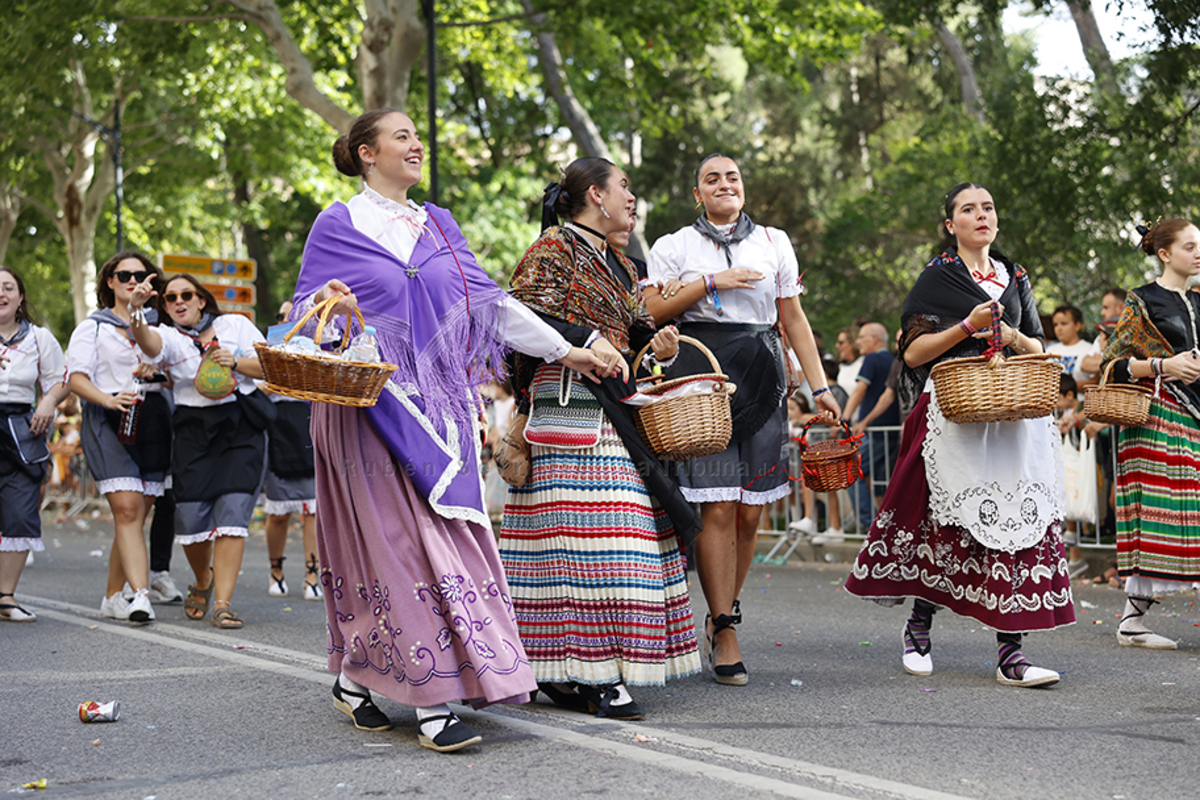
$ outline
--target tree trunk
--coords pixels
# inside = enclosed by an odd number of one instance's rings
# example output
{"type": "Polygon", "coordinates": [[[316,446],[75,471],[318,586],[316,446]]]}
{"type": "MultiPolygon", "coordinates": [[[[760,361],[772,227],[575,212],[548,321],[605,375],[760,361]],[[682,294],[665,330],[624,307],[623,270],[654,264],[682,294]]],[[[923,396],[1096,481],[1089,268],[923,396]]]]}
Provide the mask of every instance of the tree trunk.
{"type": "MultiPolygon", "coordinates": [[[[98,132],[76,120],[72,125],[74,137],[67,143],[53,143],[40,136],[34,139],[53,179],[53,198],[56,210],[31,199],[29,203],[50,218],[63,238],[67,252],[72,296],[76,322],[81,322],[92,310],[95,284],[94,238],[96,226],[109,196],[115,188],[115,168],[107,150],[97,157],[97,146],[101,138],[98,132]]],[[[81,62],[71,61],[70,76],[75,94],[74,111],[93,119],[97,119],[81,62]]],[[[120,100],[119,86],[114,103],[120,100]]]]}
{"type": "Polygon", "coordinates": [[[949,56],[960,79],[960,87],[964,109],[981,123],[986,121],[983,105],[983,101],[972,63],[969,56],[958,37],[952,32],[940,18],[934,18],[933,24],[943,45],[949,56]]]}
{"type": "Polygon", "coordinates": [[[311,110],[341,133],[347,133],[356,116],[344,109],[315,85],[313,64],[304,54],[289,31],[273,0],[224,0],[228,3],[246,12],[265,35],[274,48],[286,72],[285,91],[304,106],[311,110]]]}
{"type": "Polygon", "coordinates": [[[1066,0],[1077,30],[1085,57],[1093,73],[1097,85],[1107,93],[1114,94],[1118,92],[1118,88],[1113,71],[1112,61],[1107,47],[1099,30],[1098,25],[1089,0],[1066,0]]]}
{"type": "Polygon", "coordinates": [[[0,264],[3,264],[11,237],[16,228],[22,208],[20,195],[17,188],[6,183],[0,183],[0,264]]]}
{"type": "Polygon", "coordinates": [[[367,15],[364,20],[361,41],[356,56],[365,109],[389,107],[405,111],[412,69],[424,46],[426,28],[420,16],[420,0],[369,0],[366,4],[367,15]]]}
{"type": "MultiPolygon", "coordinates": [[[[531,15],[531,29],[534,33],[539,56],[538,60],[546,83],[546,90],[554,100],[580,149],[588,156],[604,158],[614,162],[611,152],[598,128],[571,88],[554,35],[543,27],[546,23],[545,14],[536,13],[531,0],[519,0],[525,12],[531,15]]],[[[630,251],[648,253],[649,249],[640,230],[636,229],[630,237],[630,251]]]]}

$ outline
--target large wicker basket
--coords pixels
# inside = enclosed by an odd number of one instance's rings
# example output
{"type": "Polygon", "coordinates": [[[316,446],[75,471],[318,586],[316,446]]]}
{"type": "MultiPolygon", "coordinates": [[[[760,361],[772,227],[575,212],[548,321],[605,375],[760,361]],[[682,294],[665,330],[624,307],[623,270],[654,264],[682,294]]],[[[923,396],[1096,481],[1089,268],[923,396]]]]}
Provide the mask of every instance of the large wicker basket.
{"type": "Polygon", "coordinates": [[[1112,361],[1105,369],[1099,385],[1086,387],[1083,413],[1086,418],[1092,421],[1123,426],[1142,426],[1149,417],[1151,389],[1139,385],[1123,384],[1108,384],[1111,372],[1116,362],[1112,361]]]}
{"type": "Polygon", "coordinates": [[[808,429],[815,424],[824,424],[820,417],[814,417],[805,424],[798,442],[801,455],[801,465],[804,485],[813,491],[822,492],[834,492],[850,486],[862,477],[860,446],[861,435],[851,437],[848,423],[843,419],[842,426],[846,438],[838,440],[829,439],[807,444],[808,429]]]}
{"type": "MultiPolygon", "coordinates": [[[[660,396],[686,383],[700,379],[712,379],[718,382],[714,391],[665,399],[637,408],[635,416],[640,433],[656,454],[667,460],[682,461],[718,453],[727,447],[732,434],[730,399],[736,388],[720,370],[720,366],[711,351],[695,338],[680,335],[680,343],[688,342],[706,354],[714,372],[667,380],[654,378],[656,385],[641,388],[643,395],[660,396]]],[[[649,344],[634,357],[635,370],[649,349],[649,344]]]]}
{"type": "MultiPolygon", "coordinates": [[[[374,406],[389,377],[398,367],[392,364],[347,361],[338,356],[289,352],[261,343],[254,344],[264,373],[267,389],[272,392],[297,399],[357,407],[374,406]]],[[[290,340],[315,313],[321,314],[313,341],[319,345],[331,311],[340,298],[332,296],[311,308],[285,337],[285,342],[290,340]]],[[[344,350],[350,339],[351,316],[348,312],[341,343],[336,352],[344,350]]],[[[353,313],[362,327],[364,321],[359,311],[354,308],[353,313]]]]}
{"type": "Polygon", "coordinates": [[[999,311],[993,302],[992,347],[982,356],[949,360],[935,365],[931,371],[938,403],[944,416],[952,422],[963,424],[1013,421],[1051,415],[1056,408],[1059,395],[1061,368],[1058,355],[1034,354],[1004,358],[1001,354],[999,311]]]}

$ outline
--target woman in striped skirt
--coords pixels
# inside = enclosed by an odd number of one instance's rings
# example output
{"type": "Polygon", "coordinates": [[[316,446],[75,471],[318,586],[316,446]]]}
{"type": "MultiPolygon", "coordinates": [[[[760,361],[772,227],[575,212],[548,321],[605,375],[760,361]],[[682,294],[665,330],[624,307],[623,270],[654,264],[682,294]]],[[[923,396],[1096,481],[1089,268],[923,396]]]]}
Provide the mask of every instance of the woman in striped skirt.
{"type": "Polygon", "coordinates": [[[637,432],[630,407],[620,402],[635,391],[629,383],[628,357],[649,342],[657,359],[675,356],[679,337],[671,327],[656,333],[642,296],[634,264],[605,241],[608,234],[632,226],[634,200],[623,172],[604,159],[584,158],[570,164],[561,182],[549,184],[544,200],[543,233],[523,257],[513,276],[511,292],[575,345],[587,346],[621,373],[594,384],[552,363],[517,368],[513,381],[525,407],[533,400],[525,438],[531,443],[531,473],[527,484],[510,490],[501,529],[500,551],[522,640],[541,691],[561,706],[616,719],[638,719],[645,715],[626,685],[663,685],[665,680],[698,672],[700,664],[678,535],[694,538],[699,520],[637,432]]]}
{"type": "Polygon", "coordinates": [[[1176,649],[1176,641],[1150,631],[1142,619],[1158,594],[1200,586],[1200,387],[1195,383],[1200,376],[1200,295],[1187,291],[1188,278],[1200,274],[1200,230],[1185,219],[1174,218],[1149,228],[1138,226],[1144,252],[1158,259],[1163,274],[1153,282],[1130,291],[1119,323],[1105,350],[1105,361],[1116,361],[1112,375],[1119,382],[1138,382],[1156,387],[1147,422],[1141,426],[1121,428],[1118,440],[1117,489],[1117,529],[1118,571],[1126,580],[1127,604],[1116,635],[1121,645],[1158,649],[1176,649]]]}

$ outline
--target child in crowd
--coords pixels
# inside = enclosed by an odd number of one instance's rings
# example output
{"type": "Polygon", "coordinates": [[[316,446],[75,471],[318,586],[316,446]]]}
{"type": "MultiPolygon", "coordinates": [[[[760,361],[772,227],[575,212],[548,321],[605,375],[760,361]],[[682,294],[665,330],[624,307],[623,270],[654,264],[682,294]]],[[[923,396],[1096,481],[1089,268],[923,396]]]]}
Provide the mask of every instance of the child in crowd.
{"type": "MultiPolygon", "coordinates": [[[[1079,449],[1081,442],[1081,430],[1084,422],[1078,397],[1078,384],[1072,375],[1065,372],[1060,376],[1060,397],[1055,416],[1060,431],[1063,435],[1062,445],[1064,449],[1068,447],[1079,449]]],[[[1069,547],[1069,560],[1068,567],[1070,578],[1081,577],[1088,569],[1088,565],[1079,546],[1079,522],[1075,520],[1067,520],[1064,541],[1069,547]]],[[[1056,330],[1058,316],[1056,312],[1056,330]]]]}

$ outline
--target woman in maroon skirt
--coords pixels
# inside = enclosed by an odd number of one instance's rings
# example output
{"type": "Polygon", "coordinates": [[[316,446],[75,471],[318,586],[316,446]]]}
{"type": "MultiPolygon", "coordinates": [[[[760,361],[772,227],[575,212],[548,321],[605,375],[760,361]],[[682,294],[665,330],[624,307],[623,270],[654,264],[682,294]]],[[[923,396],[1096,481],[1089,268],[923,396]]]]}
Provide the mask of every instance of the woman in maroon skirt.
{"type": "Polygon", "coordinates": [[[901,389],[921,394],[905,423],[898,461],[879,513],[847,581],[847,591],[890,607],[914,597],[913,612],[904,629],[904,669],[914,675],[932,674],[929,634],[933,612],[943,606],[996,630],[999,653],[996,679],[1004,685],[1043,686],[1059,682],[1059,673],[1031,665],[1021,653],[1022,633],[1074,623],[1074,610],[1062,540],[1062,466],[1050,417],[1012,422],[960,425],[944,419],[929,375],[933,365],[944,360],[978,355],[989,345],[992,304],[1002,308],[1001,339],[1007,356],[1043,352],[1043,333],[1027,273],[990,247],[996,237],[997,216],[993,199],[984,187],[968,183],[956,186],[946,198],[943,251],[927,265],[905,302],[901,348],[904,365],[901,389]]]}

